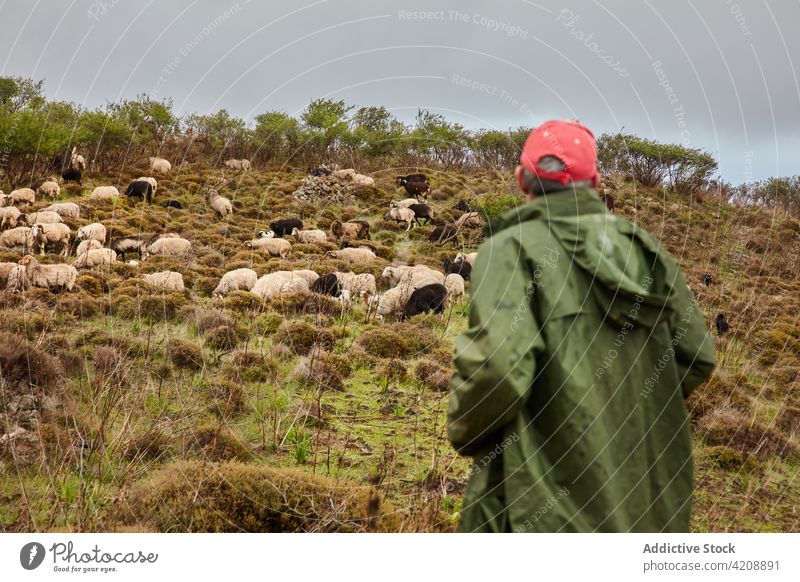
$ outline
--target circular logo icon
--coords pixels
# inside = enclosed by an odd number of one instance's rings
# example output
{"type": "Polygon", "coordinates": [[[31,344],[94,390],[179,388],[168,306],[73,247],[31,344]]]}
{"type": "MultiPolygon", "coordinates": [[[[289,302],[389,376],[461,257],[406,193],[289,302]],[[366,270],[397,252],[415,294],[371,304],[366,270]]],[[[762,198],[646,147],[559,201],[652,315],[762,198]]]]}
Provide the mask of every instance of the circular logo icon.
{"type": "Polygon", "coordinates": [[[20,552],[20,562],[23,568],[27,570],[33,570],[40,566],[45,557],[45,549],[43,545],[37,542],[30,542],[23,546],[20,552]]]}

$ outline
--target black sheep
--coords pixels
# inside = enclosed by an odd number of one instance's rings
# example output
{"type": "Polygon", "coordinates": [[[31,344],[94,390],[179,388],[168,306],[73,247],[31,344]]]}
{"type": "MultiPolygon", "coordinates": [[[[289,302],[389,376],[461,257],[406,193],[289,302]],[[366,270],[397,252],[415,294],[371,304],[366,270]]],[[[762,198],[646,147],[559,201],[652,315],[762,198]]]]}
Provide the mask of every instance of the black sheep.
{"type": "Polygon", "coordinates": [[[164,203],[164,207],[170,208],[181,209],[182,209],[182,205],[179,201],[175,200],[169,200],[164,203]]]}
{"type": "Polygon", "coordinates": [[[136,252],[141,260],[142,250],[151,237],[139,235],[135,235],[133,236],[121,236],[110,239],[109,248],[115,251],[122,261],[124,261],[127,253],[136,252]]]}
{"type": "Polygon", "coordinates": [[[457,203],[452,207],[454,210],[458,210],[467,213],[471,212],[471,208],[470,207],[464,199],[460,199],[458,203],[457,203]]]}
{"type": "Polygon", "coordinates": [[[424,219],[426,225],[433,217],[433,212],[430,206],[426,204],[411,204],[408,208],[414,212],[415,216],[414,220],[420,226],[424,225],[420,221],[420,219],[424,219]]]}
{"type": "Polygon", "coordinates": [[[131,182],[126,189],[125,195],[131,197],[143,198],[149,204],[152,202],[153,192],[152,184],[143,180],[136,180],[138,181],[131,182]]]}
{"type": "Polygon", "coordinates": [[[82,171],[70,168],[66,168],[61,174],[62,179],[66,182],[74,182],[81,186],[82,175],[82,171]]]}
{"type": "Polygon", "coordinates": [[[436,283],[424,286],[414,291],[409,298],[405,305],[401,319],[404,320],[415,315],[432,311],[436,313],[443,313],[447,296],[447,289],[441,284],[436,283]]]}
{"type": "Polygon", "coordinates": [[[442,244],[453,241],[455,240],[458,234],[458,230],[456,226],[452,224],[444,224],[446,225],[436,227],[428,237],[428,241],[442,244]]]}
{"type": "Polygon", "coordinates": [[[716,318],[716,328],[719,336],[729,331],[730,327],[729,323],[726,319],[724,314],[719,313],[716,318]]]}
{"type": "Polygon", "coordinates": [[[291,234],[294,228],[302,230],[303,228],[303,222],[298,219],[281,219],[270,223],[270,229],[276,237],[282,237],[291,234]]]}
{"type": "Polygon", "coordinates": [[[396,176],[396,184],[404,187],[407,193],[419,200],[419,196],[422,195],[425,199],[430,191],[430,185],[427,178],[424,174],[413,174],[405,176],[396,176]]]}
{"type": "Polygon", "coordinates": [[[709,286],[713,284],[713,279],[711,274],[706,273],[703,277],[703,281],[704,285],[709,286]]]}
{"type": "Polygon", "coordinates": [[[452,261],[448,258],[445,258],[443,265],[445,274],[460,274],[466,282],[470,279],[472,267],[467,261],[452,261]]]}
{"type": "Polygon", "coordinates": [[[332,296],[338,296],[341,290],[338,278],[335,273],[328,273],[317,278],[311,285],[311,291],[320,294],[332,296]]]}

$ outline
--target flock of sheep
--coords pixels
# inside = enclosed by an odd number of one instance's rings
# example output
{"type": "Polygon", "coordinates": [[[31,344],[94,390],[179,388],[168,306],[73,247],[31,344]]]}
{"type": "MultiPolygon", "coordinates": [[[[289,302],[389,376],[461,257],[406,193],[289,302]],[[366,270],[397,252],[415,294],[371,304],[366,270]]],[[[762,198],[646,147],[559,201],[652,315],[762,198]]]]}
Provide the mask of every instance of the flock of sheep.
{"type": "MultiPolygon", "coordinates": [[[[323,230],[305,227],[300,219],[286,218],[272,221],[268,230],[260,231],[257,238],[242,242],[244,247],[283,259],[287,257],[294,241],[305,245],[337,241],[341,247],[324,254],[350,265],[350,270],[319,274],[307,269],[259,274],[247,267],[224,273],[211,296],[219,300],[234,291],[249,291],[263,300],[287,293],[316,293],[334,297],[346,308],[356,301],[363,301],[369,313],[381,320],[391,317],[402,319],[424,312],[442,313],[448,305],[463,298],[476,253],[459,254],[452,260],[446,260],[442,270],[423,265],[388,266],[382,272],[382,293],[373,274],[357,271],[378,259],[370,243],[370,225],[366,220],[334,221],[330,226],[330,235],[323,230]]],[[[23,255],[18,262],[0,263],[0,287],[4,282],[6,291],[19,292],[32,287],[42,287],[54,291],[73,290],[80,269],[107,267],[119,260],[135,265],[154,256],[191,259],[193,243],[176,233],[111,237],[102,223],[91,223],[72,231],[64,221],[80,221],[82,207],[74,202],[56,202],[62,189],[56,179],[47,179],[35,190],[23,187],[8,194],[0,193],[0,250],[18,249],[23,255]],[[58,252],[63,259],[75,254],[70,263],[42,264],[33,255],[58,252]],[[38,198],[52,203],[32,211],[38,198]]],[[[412,198],[392,202],[383,219],[407,224],[406,230],[434,219],[434,210],[426,203],[430,185],[423,173],[398,177],[396,181],[412,198]]],[[[463,214],[455,223],[437,227],[430,236],[431,241],[446,242],[455,238],[460,230],[482,225],[480,215],[463,205],[463,214]]],[[[330,175],[355,187],[375,186],[374,179],[350,169],[336,170],[321,167],[311,171],[312,176],[330,175]]],[[[175,270],[140,275],[149,284],[159,289],[183,292],[183,275],[175,270]]],[[[125,195],[151,203],[158,189],[158,181],[149,175],[133,180],[124,191],[125,195]]],[[[208,204],[221,219],[234,213],[233,204],[216,189],[225,185],[224,172],[219,184],[205,190],[208,204]]],[[[89,200],[122,198],[116,186],[99,186],[90,193],[89,200]]],[[[169,173],[173,166],[164,158],[150,157],[152,173],[169,173]]],[[[69,177],[78,181],[85,164],[73,149],[71,166],[76,168],[69,177]]],[[[224,167],[244,172],[250,168],[249,160],[227,160],[224,167]]],[[[177,200],[167,200],[163,205],[181,208],[177,200]]]]}

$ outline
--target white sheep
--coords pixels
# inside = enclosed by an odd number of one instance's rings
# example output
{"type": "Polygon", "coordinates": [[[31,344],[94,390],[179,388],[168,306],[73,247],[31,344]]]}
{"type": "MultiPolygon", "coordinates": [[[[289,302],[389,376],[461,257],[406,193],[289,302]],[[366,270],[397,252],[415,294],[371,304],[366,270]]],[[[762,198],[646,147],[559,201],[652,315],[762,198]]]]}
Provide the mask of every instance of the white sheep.
{"type": "Polygon", "coordinates": [[[142,253],[142,258],[146,259],[153,255],[186,258],[189,256],[191,249],[191,242],[185,239],[177,237],[168,237],[166,238],[160,238],[147,246],[142,253]]]}
{"type": "Polygon", "coordinates": [[[407,225],[406,232],[416,225],[414,221],[416,216],[412,209],[406,208],[395,207],[390,209],[383,217],[384,220],[393,220],[397,222],[405,222],[407,225]]]}
{"type": "Polygon", "coordinates": [[[362,247],[356,248],[346,248],[334,251],[328,251],[325,256],[329,256],[337,259],[341,259],[353,263],[366,263],[375,260],[377,257],[371,249],[362,247]]]}
{"type": "Polygon", "coordinates": [[[5,290],[9,292],[20,292],[25,290],[29,287],[26,275],[26,271],[24,266],[12,262],[13,268],[12,267],[5,278],[5,290]]]}
{"type": "Polygon", "coordinates": [[[63,218],[76,219],[80,217],[80,208],[77,203],[68,202],[60,203],[53,204],[41,210],[44,211],[51,211],[57,213],[63,218]]]}
{"type": "Polygon", "coordinates": [[[229,199],[220,195],[215,189],[210,189],[208,193],[209,201],[211,207],[220,217],[224,217],[233,213],[233,205],[229,199]]]}
{"type": "Polygon", "coordinates": [[[40,196],[48,196],[55,200],[60,193],[60,186],[56,181],[51,179],[44,182],[38,187],[37,192],[40,196]]]}
{"type": "Polygon", "coordinates": [[[275,238],[265,238],[260,238],[244,242],[243,246],[250,249],[256,249],[265,251],[272,256],[276,256],[282,258],[286,257],[291,248],[291,243],[285,239],[275,238]]]}
{"type": "Polygon", "coordinates": [[[92,239],[97,240],[102,243],[105,243],[107,235],[107,228],[101,223],[91,223],[78,229],[76,233],[76,240],[80,241],[92,239]]]}
{"type": "Polygon", "coordinates": [[[19,265],[23,267],[25,271],[24,275],[27,284],[34,287],[46,288],[52,290],[62,290],[60,289],[72,290],[78,275],[77,269],[74,266],[65,264],[56,264],[48,265],[40,264],[32,255],[26,255],[19,261],[19,265]]]}
{"type": "Polygon", "coordinates": [[[153,195],[155,195],[158,185],[157,181],[155,178],[151,177],[140,177],[135,180],[136,181],[144,181],[150,183],[152,187],[153,193],[153,195]]]}
{"type": "Polygon", "coordinates": [[[183,278],[181,273],[173,271],[163,271],[154,273],[142,275],[142,279],[147,283],[162,290],[171,291],[183,292],[185,288],[183,278]]]}
{"type": "Polygon", "coordinates": [[[366,175],[356,173],[350,176],[350,181],[352,185],[359,188],[364,187],[374,187],[375,183],[374,178],[366,175]]]}
{"type": "Polygon", "coordinates": [[[412,205],[420,203],[417,199],[413,198],[408,198],[403,200],[397,201],[390,201],[390,208],[408,208],[412,205]]]}
{"type": "Polygon", "coordinates": [[[3,196],[1,206],[7,206],[16,205],[22,203],[31,204],[35,202],[35,192],[30,188],[21,188],[12,191],[11,193],[3,196]]]}
{"type": "Polygon", "coordinates": [[[425,267],[408,270],[401,278],[398,285],[410,285],[415,289],[431,284],[444,284],[445,278],[445,273],[425,267]]]}
{"type": "Polygon", "coordinates": [[[449,299],[452,301],[459,301],[465,296],[465,281],[460,274],[453,273],[446,276],[443,284],[447,290],[449,299]]]}
{"type": "Polygon", "coordinates": [[[91,193],[89,199],[115,199],[120,198],[120,194],[118,189],[114,186],[97,186],[91,193]]]}
{"type": "Polygon", "coordinates": [[[69,250],[69,244],[71,233],[70,228],[66,225],[62,223],[47,223],[45,224],[35,224],[31,229],[31,236],[34,247],[38,245],[40,254],[44,254],[46,245],[58,245],[62,248],[60,254],[66,257],[69,250]]]}
{"type": "Polygon", "coordinates": [[[324,231],[316,229],[305,230],[301,230],[297,228],[294,228],[291,234],[300,242],[306,244],[322,243],[327,242],[327,237],[324,231]]]}
{"type": "Polygon", "coordinates": [[[77,268],[91,268],[97,266],[110,265],[117,261],[117,256],[114,250],[107,248],[101,248],[99,249],[90,249],[79,255],[73,265],[77,268]]]}
{"type": "Polygon", "coordinates": [[[471,267],[474,267],[477,256],[477,251],[472,253],[458,253],[455,258],[453,262],[460,262],[465,261],[470,264],[471,267]]]}
{"type": "Polygon", "coordinates": [[[377,293],[377,284],[374,275],[369,273],[359,274],[355,274],[351,272],[341,273],[336,272],[336,275],[343,290],[348,292],[351,297],[361,297],[366,302],[367,298],[377,293]]]}
{"type": "Polygon", "coordinates": [[[250,161],[246,159],[229,159],[224,162],[225,166],[231,169],[237,170],[246,171],[250,169],[251,165],[250,161]]]}
{"type": "Polygon", "coordinates": [[[85,171],[86,166],[85,160],[83,156],[77,153],[77,146],[72,148],[70,166],[74,170],[85,171]]]}
{"type": "Polygon", "coordinates": [[[401,314],[413,290],[409,287],[399,286],[390,289],[379,295],[370,296],[366,298],[369,310],[375,309],[376,318],[381,321],[388,316],[401,314]]]}
{"type": "Polygon", "coordinates": [[[385,267],[380,278],[386,279],[387,278],[391,280],[391,285],[394,286],[400,282],[406,274],[412,271],[427,270],[432,270],[431,268],[424,265],[415,265],[411,266],[407,265],[401,265],[397,266],[391,266],[385,267]]]}
{"type": "Polygon", "coordinates": [[[24,226],[19,226],[0,233],[0,248],[10,248],[21,247],[26,251],[33,246],[33,241],[30,227],[24,226]]]}
{"type": "Polygon", "coordinates": [[[354,169],[350,168],[351,169],[339,169],[332,172],[332,174],[335,178],[345,180],[349,180],[351,176],[355,175],[356,173],[354,169]]]}
{"type": "Polygon", "coordinates": [[[293,277],[295,278],[299,277],[306,281],[310,285],[314,283],[319,277],[318,273],[312,270],[306,269],[299,269],[291,272],[293,277]]]}
{"type": "Polygon", "coordinates": [[[90,250],[103,248],[101,242],[94,239],[88,239],[80,242],[76,248],[75,254],[78,258],[84,253],[90,250]]]}
{"type": "Polygon", "coordinates": [[[0,262],[0,288],[5,287],[9,276],[12,271],[17,267],[17,263],[11,262],[0,262]]]}
{"type": "Polygon", "coordinates": [[[0,208],[0,228],[4,228],[8,227],[11,228],[16,227],[22,214],[19,209],[13,206],[9,206],[0,208]]]}
{"type": "Polygon", "coordinates": [[[62,223],[63,221],[61,215],[53,211],[46,211],[42,210],[37,212],[23,215],[23,221],[30,226],[37,224],[47,224],[62,223]]]}
{"type": "Polygon", "coordinates": [[[163,158],[157,157],[149,157],[150,170],[162,173],[169,173],[171,170],[171,163],[167,160],[163,158]]]}
{"type": "Polygon", "coordinates": [[[244,291],[251,291],[256,283],[258,276],[254,270],[247,268],[240,268],[225,273],[222,277],[219,283],[212,293],[212,298],[221,298],[233,291],[239,290],[244,291]]]}
{"type": "Polygon", "coordinates": [[[286,281],[281,285],[280,294],[295,293],[307,294],[311,292],[309,284],[304,278],[295,278],[288,281],[286,281]]]}

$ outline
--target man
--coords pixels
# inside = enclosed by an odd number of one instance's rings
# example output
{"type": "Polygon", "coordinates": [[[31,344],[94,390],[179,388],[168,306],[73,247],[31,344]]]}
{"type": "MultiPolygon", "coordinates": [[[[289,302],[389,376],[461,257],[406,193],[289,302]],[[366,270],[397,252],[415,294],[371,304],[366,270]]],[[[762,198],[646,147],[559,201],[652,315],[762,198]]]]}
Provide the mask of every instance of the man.
{"type": "Polygon", "coordinates": [[[688,531],[691,508],[692,464],[689,424],[684,399],[713,372],[714,353],[705,322],[676,262],[645,230],[610,213],[594,189],[599,185],[594,137],[588,129],[576,122],[552,121],[534,130],[527,140],[515,174],[529,202],[491,221],[473,271],[469,330],[458,338],[448,414],[448,437],[461,454],[475,457],[458,527],[462,531],[584,532],[589,531],[688,531]]]}

